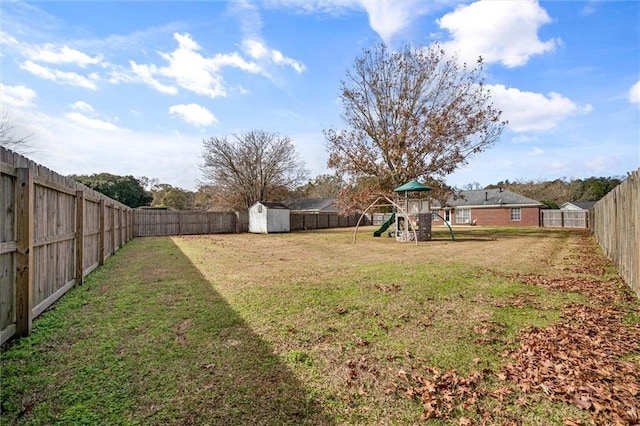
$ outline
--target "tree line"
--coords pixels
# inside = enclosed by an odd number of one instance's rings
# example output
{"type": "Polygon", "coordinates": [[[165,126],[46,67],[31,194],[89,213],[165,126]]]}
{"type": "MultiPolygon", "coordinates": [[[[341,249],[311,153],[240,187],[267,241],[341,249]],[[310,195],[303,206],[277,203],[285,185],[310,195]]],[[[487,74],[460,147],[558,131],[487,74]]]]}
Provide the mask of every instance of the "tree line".
{"type": "Polygon", "coordinates": [[[517,193],[524,196],[537,200],[551,208],[557,208],[565,202],[598,201],[623,181],[624,177],[593,177],[581,179],[558,179],[547,181],[521,180],[509,182],[509,180],[501,181],[496,184],[487,186],[486,189],[497,188],[503,188],[517,193]]]}
{"type": "MultiPolygon", "coordinates": [[[[212,209],[229,210],[243,210],[237,204],[233,206],[215,186],[205,184],[198,187],[196,191],[191,191],[145,177],[121,176],[105,173],[89,175],[72,175],[68,177],[133,208],[144,207],[168,208],[179,210],[208,210],[212,209]]],[[[597,201],[622,182],[625,177],[591,177],[583,179],[558,179],[546,181],[521,180],[515,181],[506,180],[483,187],[475,182],[461,186],[463,190],[476,190],[498,188],[506,189],[540,202],[551,208],[558,208],[563,202],[597,201]]],[[[305,198],[337,198],[348,183],[336,175],[322,174],[290,190],[278,188],[279,200],[289,200],[305,198]]],[[[244,200],[239,200],[242,205],[244,200]]]]}

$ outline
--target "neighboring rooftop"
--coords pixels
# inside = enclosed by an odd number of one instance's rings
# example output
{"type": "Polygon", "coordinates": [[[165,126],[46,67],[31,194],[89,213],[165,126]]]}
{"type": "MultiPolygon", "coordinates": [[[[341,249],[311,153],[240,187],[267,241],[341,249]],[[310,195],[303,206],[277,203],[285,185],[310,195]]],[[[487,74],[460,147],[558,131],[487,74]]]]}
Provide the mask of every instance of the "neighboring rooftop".
{"type": "Polygon", "coordinates": [[[308,198],[304,199],[298,199],[288,200],[283,202],[289,209],[293,211],[322,212],[338,212],[339,210],[334,203],[338,200],[335,198],[308,198]]]}
{"type": "Polygon", "coordinates": [[[447,206],[455,207],[482,206],[520,205],[543,206],[543,204],[538,201],[501,188],[494,189],[472,190],[460,191],[455,199],[452,197],[446,202],[447,206]]]}
{"type": "Polygon", "coordinates": [[[573,202],[568,202],[564,203],[559,207],[562,209],[571,206],[571,205],[583,210],[588,210],[592,208],[596,203],[596,201],[577,201],[573,202]]]}

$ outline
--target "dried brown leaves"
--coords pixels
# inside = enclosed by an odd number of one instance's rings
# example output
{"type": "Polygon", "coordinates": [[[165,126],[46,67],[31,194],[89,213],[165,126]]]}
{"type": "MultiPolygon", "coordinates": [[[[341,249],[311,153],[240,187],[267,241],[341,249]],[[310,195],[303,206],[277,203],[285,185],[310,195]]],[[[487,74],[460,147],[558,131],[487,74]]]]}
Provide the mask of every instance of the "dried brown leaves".
{"type": "MultiPolygon", "coordinates": [[[[433,367],[425,368],[426,374],[408,374],[401,369],[397,374],[403,381],[387,391],[402,390],[406,397],[419,399],[423,407],[423,419],[450,419],[456,410],[464,410],[457,414],[474,413],[480,417],[482,424],[490,424],[497,409],[490,411],[478,402],[482,397],[491,396],[502,404],[527,405],[527,398],[566,402],[589,412],[594,424],[621,425],[640,425],[640,322],[626,318],[638,318],[640,308],[636,299],[621,281],[613,279],[605,281],[596,278],[578,277],[552,277],[540,275],[516,275],[509,277],[530,285],[535,285],[556,291],[580,293],[590,299],[588,304],[572,304],[565,307],[561,315],[562,321],[543,329],[533,328],[521,334],[519,348],[507,354],[511,361],[496,376],[510,385],[494,389],[482,387],[482,383],[492,372],[473,372],[467,377],[461,376],[454,370],[441,373],[433,367]]],[[[572,265],[571,272],[601,276],[607,263],[582,246],[577,262],[572,265]]],[[[483,321],[473,329],[481,336],[476,343],[492,343],[492,336],[500,333],[492,321],[483,321]]],[[[538,307],[531,295],[514,296],[503,302],[496,302],[493,306],[538,307]]],[[[473,418],[459,417],[460,425],[475,424],[473,418]]],[[[564,425],[580,425],[580,421],[565,418],[564,425]]],[[[508,424],[511,420],[503,416],[501,421],[508,424]]]]}
{"type": "Polygon", "coordinates": [[[470,410],[476,406],[480,395],[477,388],[484,377],[481,372],[473,372],[467,377],[461,376],[454,369],[441,374],[436,368],[427,367],[424,374],[414,373],[409,376],[404,370],[399,370],[398,375],[404,383],[404,394],[408,399],[417,398],[421,401],[424,410],[421,419],[448,419],[457,408],[461,408],[465,410],[470,410]]]}
{"type": "MultiPolygon", "coordinates": [[[[567,402],[589,411],[595,424],[631,425],[640,423],[640,324],[637,320],[629,323],[624,318],[626,314],[638,316],[639,308],[636,299],[621,281],[613,279],[605,281],[596,278],[578,277],[550,277],[538,275],[513,277],[524,283],[558,291],[580,293],[589,299],[589,304],[571,304],[562,311],[563,321],[542,329],[532,329],[521,336],[520,347],[509,355],[514,360],[504,368],[500,377],[517,383],[523,393],[543,392],[549,399],[567,402]]],[[[604,258],[594,255],[592,245],[585,242],[580,247],[576,260],[566,271],[583,274],[602,276],[608,263],[604,258]]]]}

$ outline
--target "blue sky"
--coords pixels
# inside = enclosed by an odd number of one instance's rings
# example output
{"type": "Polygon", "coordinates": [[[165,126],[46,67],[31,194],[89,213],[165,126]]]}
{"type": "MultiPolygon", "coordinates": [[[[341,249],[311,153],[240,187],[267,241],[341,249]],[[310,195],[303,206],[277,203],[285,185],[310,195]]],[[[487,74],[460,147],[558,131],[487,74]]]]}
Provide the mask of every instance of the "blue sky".
{"type": "Polygon", "coordinates": [[[202,139],[253,129],[267,130],[292,138],[312,177],[327,172],[323,129],[343,127],[339,98],[340,82],[362,49],[382,41],[395,48],[407,43],[418,46],[437,41],[469,63],[481,55],[485,58],[486,82],[493,92],[493,100],[510,124],[498,143],[449,176],[448,183],[458,186],[478,181],[483,186],[503,180],[534,180],[599,176],[621,176],[640,167],[640,1],[422,1],[292,0],[180,2],[156,1],[25,2],[6,0],[0,4],[0,40],[1,64],[0,107],[22,134],[33,133],[31,158],[62,174],[88,174],[102,172],[156,178],[165,183],[194,191],[201,178],[202,139]]]}

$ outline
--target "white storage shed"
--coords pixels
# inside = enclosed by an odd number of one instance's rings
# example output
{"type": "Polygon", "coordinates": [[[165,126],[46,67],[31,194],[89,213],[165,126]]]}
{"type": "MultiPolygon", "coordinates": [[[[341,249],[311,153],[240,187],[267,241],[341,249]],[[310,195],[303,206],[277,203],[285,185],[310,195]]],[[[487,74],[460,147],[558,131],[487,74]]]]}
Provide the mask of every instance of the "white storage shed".
{"type": "Polygon", "coordinates": [[[249,208],[249,233],[281,233],[290,231],[290,211],[288,207],[281,203],[275,202],[269,202],[259,201],[249,208]]]}

